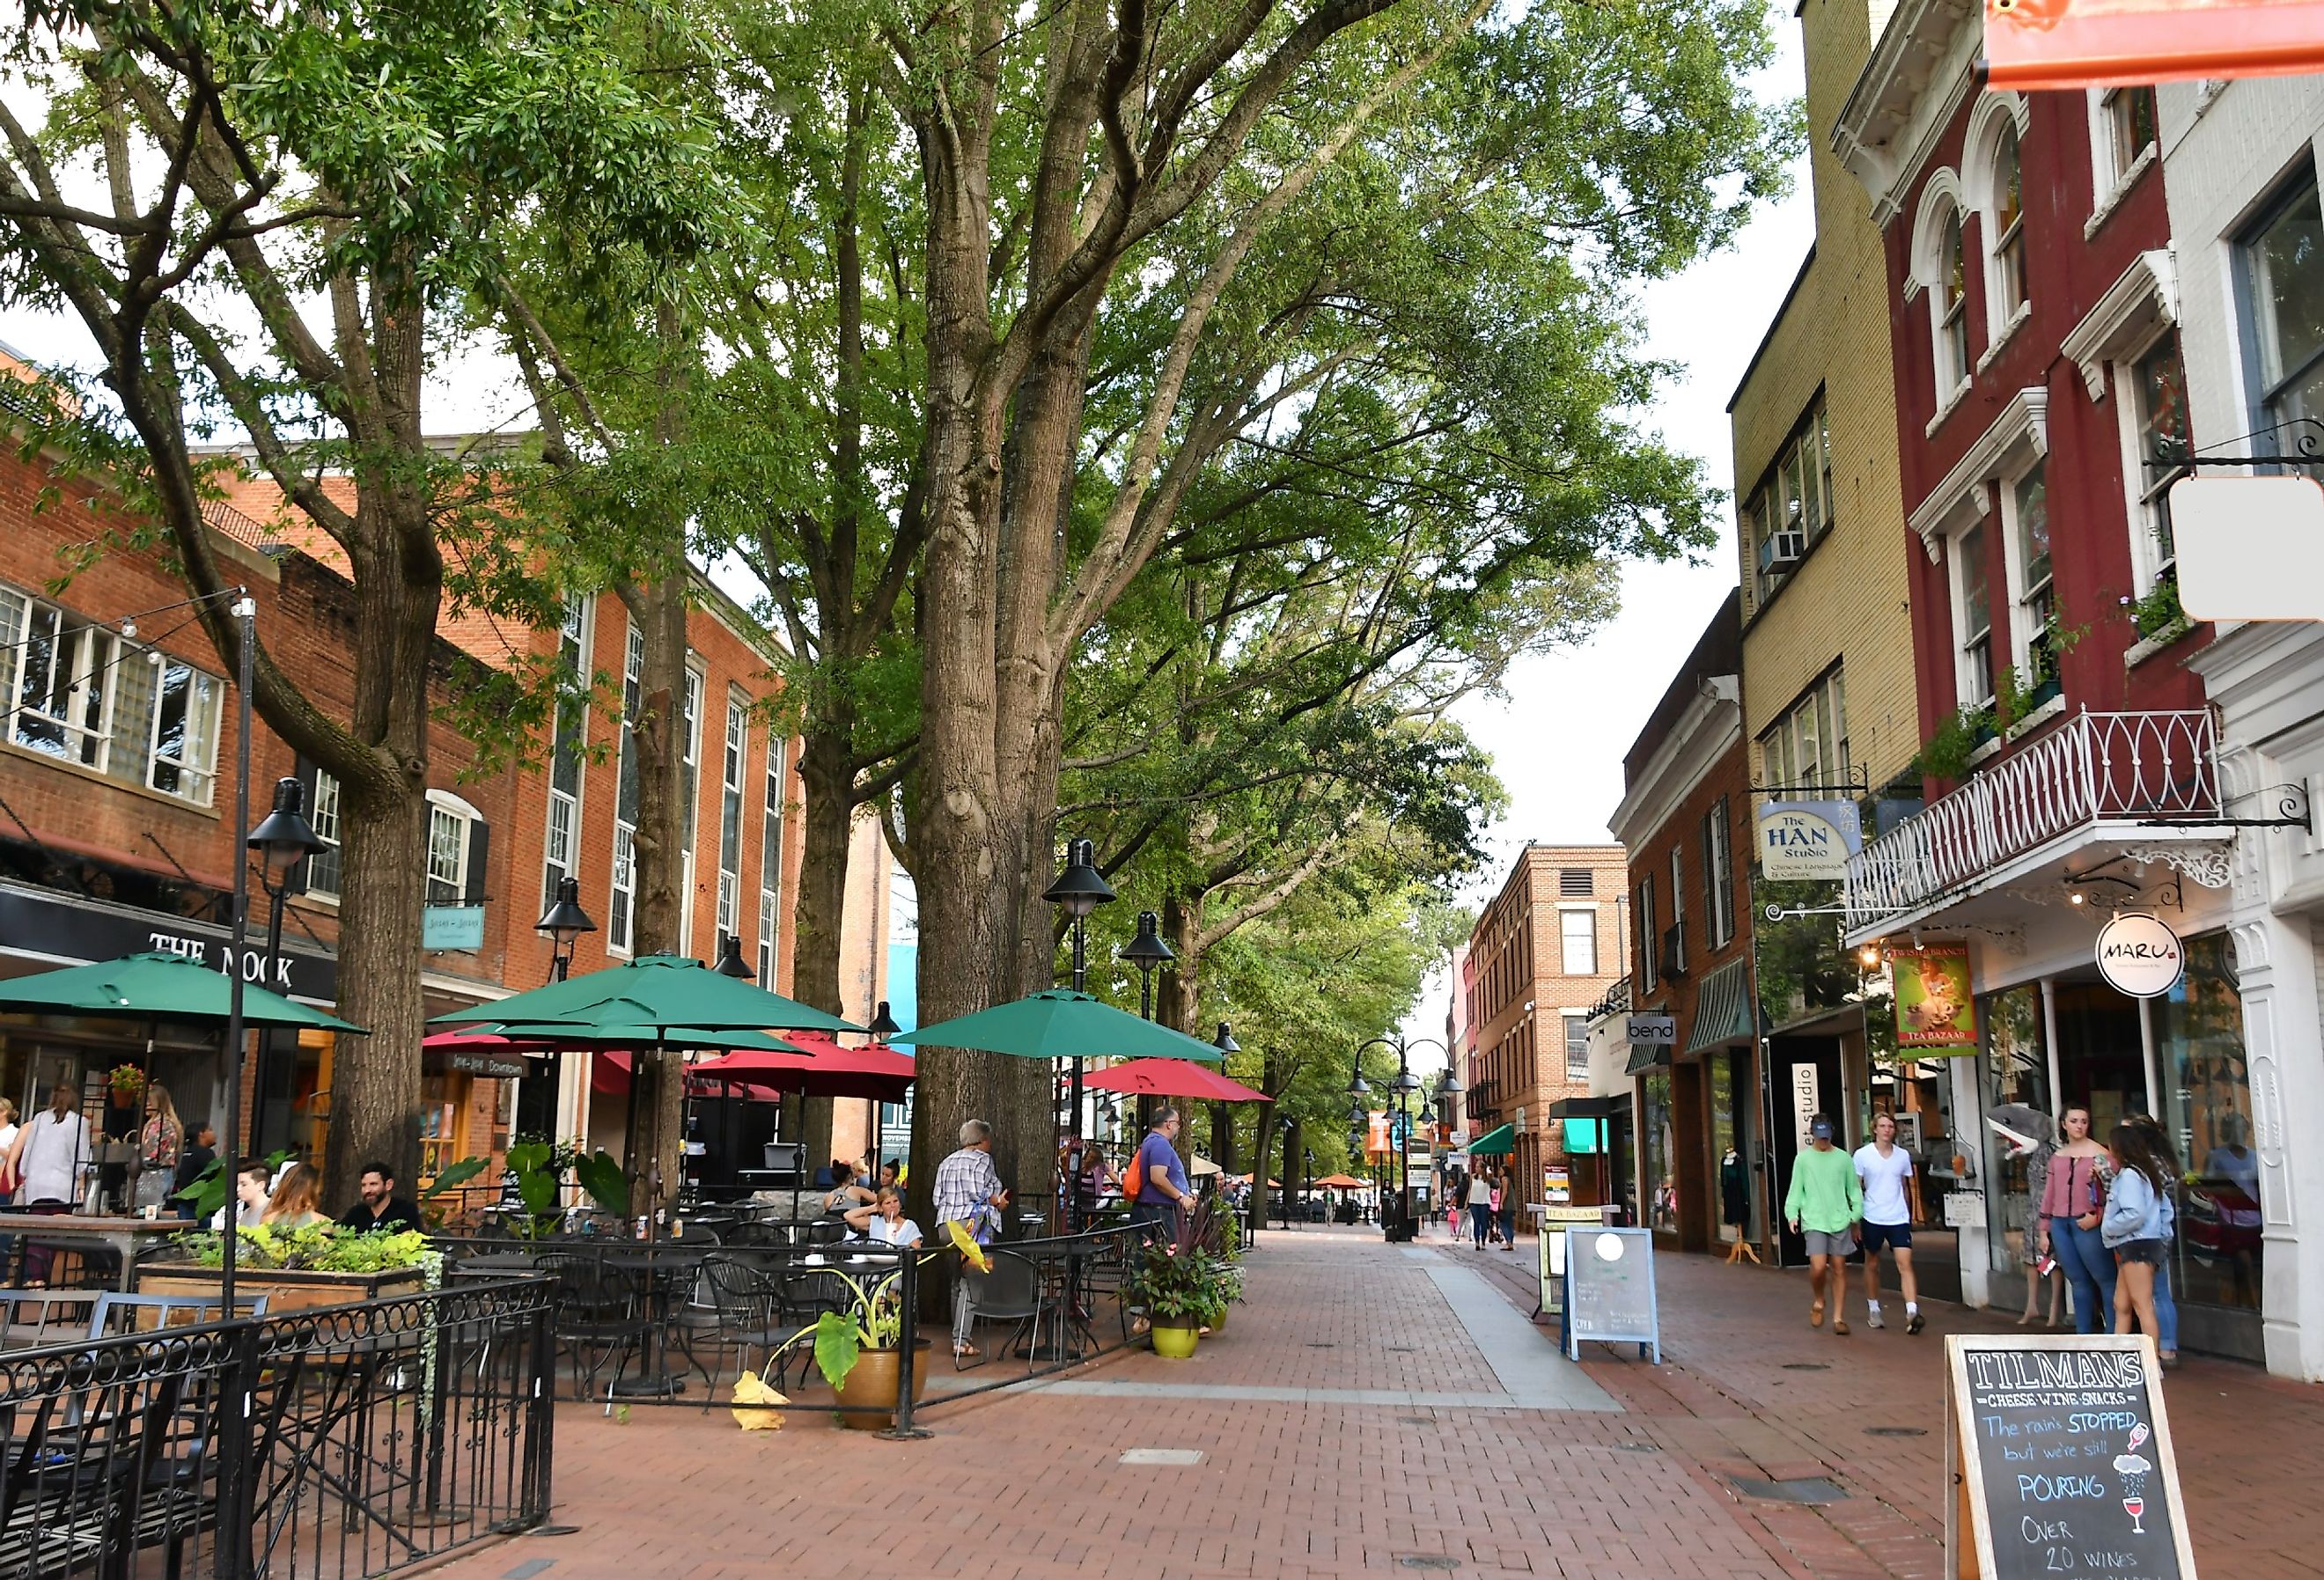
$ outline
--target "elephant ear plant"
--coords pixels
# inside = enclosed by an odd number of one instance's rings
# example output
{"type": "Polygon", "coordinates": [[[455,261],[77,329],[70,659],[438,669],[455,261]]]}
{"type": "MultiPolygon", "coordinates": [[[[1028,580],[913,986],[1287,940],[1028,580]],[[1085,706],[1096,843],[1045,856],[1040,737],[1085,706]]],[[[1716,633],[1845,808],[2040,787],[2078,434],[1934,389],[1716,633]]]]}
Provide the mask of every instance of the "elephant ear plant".
{"type": "MultiPolygon", "coordinates": [[[[863,1351],[894,1349],[900,1344],[903,1312],[897,1288],[902,1271],[891,1271],[876,1280],[859,1280],[827,1266],[824,1270],[844,1285],[851,1296],[846,1308],[822,1311],[814,1326],[807,1328],[776,1351],[778,1356],[801,1343],[810,1343],[817,1369],[835,1390],[842,1388],[863,1351]]],[[[922,1263],[933,1259],[935,1253],[921,1253],[922,1263]]]]}

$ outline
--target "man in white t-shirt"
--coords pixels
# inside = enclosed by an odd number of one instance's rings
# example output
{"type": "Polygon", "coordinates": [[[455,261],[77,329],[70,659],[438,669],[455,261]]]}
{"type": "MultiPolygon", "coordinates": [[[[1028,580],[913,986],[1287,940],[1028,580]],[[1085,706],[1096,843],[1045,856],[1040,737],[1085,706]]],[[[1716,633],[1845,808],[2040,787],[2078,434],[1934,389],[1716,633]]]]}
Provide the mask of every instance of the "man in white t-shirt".
{"type": "Polygon", "coordinates": [[[1885,1245],[1893,1256],[1905,1305],[1907,1334],[1918,1335],[1925,1325],[1917,1307],[1917,1286],[1912,1264],[1912,1215],[1909,1188],[1914,1168],[1911,1154],[1895,1144],[1898,1127],[1892,1114],[1879,1113],[1873,1120],[1874,1141],[1857,1150],[1852,1161],[1863,1190],[1863,1218],[1858,1234],[1866,1258],[1869,1307],[1868,1321],[1872,1329],[1885,1326],[1880,1297],[1879,1254],[1885,1245]]]}

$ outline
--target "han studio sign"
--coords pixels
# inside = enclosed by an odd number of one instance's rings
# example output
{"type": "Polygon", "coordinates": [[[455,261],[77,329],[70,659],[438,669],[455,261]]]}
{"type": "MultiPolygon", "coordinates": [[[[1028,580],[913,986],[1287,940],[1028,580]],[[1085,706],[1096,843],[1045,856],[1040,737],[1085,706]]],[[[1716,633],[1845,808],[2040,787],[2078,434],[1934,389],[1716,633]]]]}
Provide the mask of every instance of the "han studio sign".
{"type": "Polygon", "coordinates": [[[2140,999],[2164,995],[2179,982],[2183,969],[2183,949],[2177,933],[2159,918],[2141,913],[2122,913],[2113,918],[2098,934],[2096,961],[2106,981],[2122,993],[2140,999]]]}

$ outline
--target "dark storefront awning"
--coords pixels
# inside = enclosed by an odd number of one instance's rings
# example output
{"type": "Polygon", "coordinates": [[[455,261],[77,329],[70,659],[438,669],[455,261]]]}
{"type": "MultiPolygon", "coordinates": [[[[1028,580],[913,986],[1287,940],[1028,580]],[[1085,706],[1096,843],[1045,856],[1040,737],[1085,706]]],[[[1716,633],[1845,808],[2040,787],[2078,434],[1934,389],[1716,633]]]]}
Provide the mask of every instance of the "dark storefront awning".
{"type": "Polygon", "coordinates": [[[1685,1052],[1689,1058],[1711,1049],[1752,1038],[1754,1028],[1748,959],[1737,959],[1711,973],[1701,984],[1685,1052]]]}
{"type": "Polygon", "coordinates": [[[1466,1150],[1472,1155],[1494,1156],[1508,1155],[1514,1148],[1514,1128],[1512,1123],[1504,1123],[1468,1144],[1466,1150]]]}
{"type": "Polygon", "coordinates": [[[1625,1073],[1633,1076],[1647,1073],[1656,1067],[1666,1067],[1671,1063],[1671,1051],[1666,1044],[1634,1044],[1625,1073]]]}
{"type": "Polygon", "coordinates": [[[1547,1115],[1554,1120],[1574,1118],[1609,1118],[1625,1116],[1629,1113],[1633,1099],[1630,1095],[1609,1096],[1559,1099],[1550,1105],[1547,1115]]]}

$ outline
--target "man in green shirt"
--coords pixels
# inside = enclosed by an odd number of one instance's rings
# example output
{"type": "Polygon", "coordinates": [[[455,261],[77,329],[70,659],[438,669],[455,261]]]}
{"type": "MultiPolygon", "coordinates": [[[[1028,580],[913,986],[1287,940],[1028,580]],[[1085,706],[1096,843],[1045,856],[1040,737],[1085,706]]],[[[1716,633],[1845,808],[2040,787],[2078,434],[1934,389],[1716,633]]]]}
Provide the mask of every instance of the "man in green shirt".
{"type": "Polygon", "coordinates": [[[1803,1235],[1810,1258],[1812,1298],[1810,1326],[1821,1327],[1826,1308],[1826,1280],[1829,1272],[1834,1312],[1833,1333],[1845,1336],[1849,1331],[1845,1317],[1845,1260],[1856,1244],[1856,1225],[1863,1212],[1862,1190],[1849,1155],[1833,1146],[1834,1125],[1828,1116],[1817,1113],[1810,1123],[1811,1146],[1796,1156],[1784,1211],[1793,1231],[1803,1235]]]}

